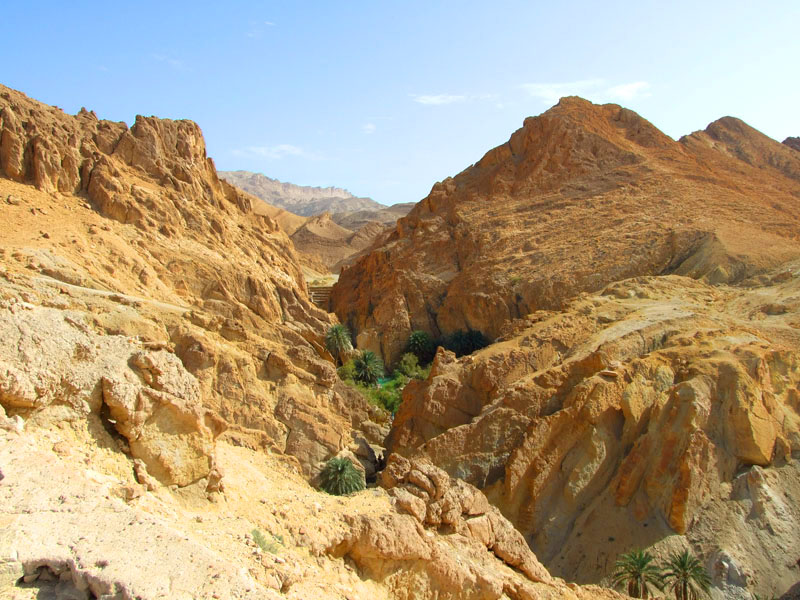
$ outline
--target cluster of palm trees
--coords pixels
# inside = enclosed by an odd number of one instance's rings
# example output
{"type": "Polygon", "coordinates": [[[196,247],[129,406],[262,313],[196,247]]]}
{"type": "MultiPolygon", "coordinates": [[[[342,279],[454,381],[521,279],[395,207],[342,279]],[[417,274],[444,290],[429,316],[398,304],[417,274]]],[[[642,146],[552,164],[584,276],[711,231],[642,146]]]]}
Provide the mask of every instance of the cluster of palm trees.
{"type": "Polygon", "coordinates": [[[708,594],[711,584],[710,579],[706,570],[698,559],[687,550],[671,554],[665,567],[660,567],[654,564],[654,557],[648,552],[637,550],[619,556],[615,566],[615,570],[612,581],[615,586],[624,586],[628,595],[637,598],[651,598],[655,589],[660,590],[668,589],[674,593],[676,600],[697,600],[702,593],[708,594]]]}
{"type": "MultiPolygon", "coordinates": [[[[384,376],[384,366],[382,362],[374,352],[368,350],[364,350],[357,353],[353,358],[354,379],[368,386],[377,384],[380,378],[384,376]]],[[[346,326],[341,324],[335,324],[326,331],[325,344],[328,351],[332,354],[339,365],[344,364],[346,358],[353,352],[353,348],[350,332],[346,326]]]]}

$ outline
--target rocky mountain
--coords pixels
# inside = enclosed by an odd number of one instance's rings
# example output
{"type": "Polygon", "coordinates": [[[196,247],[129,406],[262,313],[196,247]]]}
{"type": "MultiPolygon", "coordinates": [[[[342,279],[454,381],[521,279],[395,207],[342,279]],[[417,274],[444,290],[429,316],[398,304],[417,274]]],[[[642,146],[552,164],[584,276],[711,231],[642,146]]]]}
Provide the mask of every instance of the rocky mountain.
{"type": "Polygon", "coordinates": [[[350,264],[390,226],[412,209],[413,203],[396,204],[388,208],[368,198],[356,198],[344,189],[331,187],[325,188],[299,186],[274,180],[261,174],[244,171],[220,172],[221,177],[232,184],[264,201],[268,205],[255,207],[254,211],[271,216],[291,238],[307,272],[322,275],[329,273],[338,273],[343,265],[350,264]]]}
{"type": "Polygon", "coordinates": [[[341,263],[347,261],[350,257],[371,245],[374,240],[386,229],[385,225],[375,222],[368,222],[354,232],[337,224],[328,212],[309,218],[289,236],[299,252],[306,256],[312,257],[324,265],[324,272],[339,273],[341,263]]]}
{"type": "Polygon", "coordinates": [[[800,151],[800,137],[787,137],[782,143],[796,150],[800,151]]]}
{"type": "Polygon", "coordinates": [[[332,213],[351,212],[365,210],[380,210],[386,207],[371,199],[356,197],[344,189],[333,187],[319,187],[301,186],[272,179],[262,174],[239,170],[218,172],[221,178],[272,205],[302,216],[313,216],[327,212],[332,213]]]}
{"type": "Polygon", "coordinates": [[[378,222],[384,225],[393,226],[399,218],[406,216],[414,206],[414,203],[399,203],[391,206],[378,209],[366,210],[362,210],[351,212],[339,212],[332,214],[333,220],[338,224],[352,231],[355,231],[370,223],[378,222]]]}
{"type": "Polygon", "coordinates": [[[461,329],[476,329],[495,339],[506,322],[539,309],[554,309],[581,291],[597,291],[614,281],[633,276],[676,273],[715,283],[734,283],[800,254],[800,244],[796,238],[800,216],[798,205],[800,156],[792,149],[770,139],[735,119],[725,118],[677,143],[635,113],[615,105],[597,106],[578,98],[565,98],[550,111],[530,119],[504,144],[455,177],[440,182],[396,227],[386,243],[343,271],[332,297],[334,311],[359,335],[359,345],[380,352],[390,364],[398,358],[412,329],[424,329],[435,336],[461,329]]]}
{"type": "Polygon", "coordinates": [[[598,293],[581,295],[560,311],[539,311],[509,324],[499,342],[461,361],[440,349],[428,381],[409,383],[387,444],[389,451],[417,460],[429,460],[450,474],[479,487],[524,536],[532,549],[553,574],[578,583],[607,581],[620,554],[645,547],[663,562],[670,553],[689,548],[702,559],[721,598],[780,595],[800,579],[794,556],[800,554],[800,543],[794,533],[800,525],[800,510],[788,500],[800,492],[800,410],[795,399],[800,381],[800,261],[770,273],[764,283],[741,290],[676,276],[641,277],[614,283],[598,293]]]}
{"type": "Polygon", "coordinates": [[[796,532],[800,513],[789,499],[800,491],[800,408],[796,400],[800,371],[800,204],[800,154],[728,116],[676,142],[635,113],[615,105],[598,106],[577,98],[566,98],[546,113],[528,119],[510,140],[455,177],[439,183],[388,236],[342,273],[331,300],[339,317],[353,328],[361,347],[377,350],[390,362],[399,357],[412,330],[423,329],[434,336],[462,329],[478,329],[496,343],[460,360],[440,347],[427,380],[409,383],[386,443],[390,456],[429,462],[482,490],[554,574],[579,582],[609,582],[619,553],[645,548],[661,560],[687,548],[699,557],[714,582],[713,599],[781,595],[800,580],[796,532]]]}
{"type": "Polygon", "coordinates": [[[243,598],[458,598],[563,599],[620,598],[614,591],[565,584],[544,569],[521,536],[477,488],[453,479],[430,462],[393,459],[377,487],[345,498],[329,496],[311,487],[326,459],[347,456],[365,474],[375,478],[382,441],[388,432],[388,415],[339,382],[322,340],[334,318],[310,303],[293,243],[254,198],[219,179],[196,123],[138,116],[133,126],[101,120],[85,109],[74,117],[0,86],[0,450],[0,597],[21,600],[37,598],[243,598]]]}

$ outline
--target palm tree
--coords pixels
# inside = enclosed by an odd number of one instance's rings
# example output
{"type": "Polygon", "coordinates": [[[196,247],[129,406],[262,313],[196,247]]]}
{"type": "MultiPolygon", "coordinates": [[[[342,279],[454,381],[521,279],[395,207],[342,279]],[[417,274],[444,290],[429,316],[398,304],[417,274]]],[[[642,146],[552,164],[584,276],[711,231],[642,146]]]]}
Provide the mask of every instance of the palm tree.
{"type": "Polygon", "coordinates": [[[435,353],[435,346],[430,336],[427,332],[420,330],[415,330],[410,334],[408,344],[408,350],[412,353],[417,356],[421,364],[425,364],[431,361],[435,353]]]}
{"type": "Polygon", "coordinates": [[[355,379],[360,382],[366,385],[373,385],[377,383],[380,378],[384,375],[384,366],[381,360],[376,356],[374,352],[368,350],[364,350],[356,356],[353,362],[355,373],[355,379]]]}
{"type": "Polygon", "coordinates": [[[662,578],[661,571],[656,565],[652,564],[654,557],[648,552],[640,550],[635,550],[621,555],[616,562],[612,582],[614,586],[626,585],[628,595],[637,598],[648,598],[654,585],[657,589],[662,589],[662,578]]]}
{"type": "Polygon", "coordinates": [[[352,345],[350,333],[347,327],[342,324],[334,324],[327,330],[325,338],[325,345],[327,349],[334,357],[338,364],[342,364],[342,357],[348,352],[352,350],[352,345]]]}
{"type": "Polygon", "coordinates": [[[670,556],[664,576],[665,581],[674,592],[676,600],[697,600],[700,596],[700,592],[708,594],[711,582],[707,572],[698,559],[686,550],[681,553],[674,553],[670,556]]]}
{"type": "Polygon", "coordinates": [[[356,468],[351,461],[345,458],[332,458],[327,462],[320,475],[321,485],[322,489],[328,493],[334,495],[347,495],[365,489],[365,481],[363,473],[356,468]]]}

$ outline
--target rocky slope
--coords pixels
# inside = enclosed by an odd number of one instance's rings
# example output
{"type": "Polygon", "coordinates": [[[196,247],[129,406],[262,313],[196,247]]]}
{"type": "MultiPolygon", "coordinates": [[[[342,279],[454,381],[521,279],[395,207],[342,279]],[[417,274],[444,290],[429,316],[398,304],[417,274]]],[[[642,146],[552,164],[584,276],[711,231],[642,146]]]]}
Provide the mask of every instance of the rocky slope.
{"type": "Polygon", "coordinates": [[[677,273],[716,283],[735,282],[800,254],[800,242],[796,239],[800,216],[798,207],[800,155],[733,118],[723,119],[677,143],[635,113],[615,105],[598,106],[577,98],[566,98],[546,113],[527,120],[507,143],[492,150],[473,166],[439,184],[401,221],[386,242],[342,273],[332,297],[334,311],[360,336],[360,345],[380,352],[389,363],[397,359],[411,330],[422,329],[436,335],[472,327],[494,339],[507,321],[539,309],[557,308],[580,291],[597,291],[612,281],[639,275],[677,273]]]}
{"type": "Polygon", "coordinates": [[[428,380],[407,385],[387,443],[388,451],[415,461],[428,461],[483,490],[553,573],[580,582],[607,582],[619,553],[647,547],[659,558],[686,547],[699,556],[715,583],[712,597],[746,599],[783,593],[800,580],[799,512],[790,499],[800,492],[800,335],[800,207],[800,154],[728,116],[675,143],[636,114],[614,105],[599,106],[571,97],[539,117],[528,119],[509,141],[454,178],[440,182],[388,237],[342,274],[332,296],[336,313],[356,331],[360,346],[380,351],[390,362],[400,354],[410,331],[421,328],[435,335],[470,328],[481,330],[497,343],[462,359],[440,349],[428,380]]]}
{"type": "Polygon", "coordinates": [[[362,198],[354,196],[345,189],[332,187],[321,188],[284,183],[261,174],[240,170],[218,172],[221,178],[272,205],[302,216],[313,216],[327,212],[331,213],[350,212],[365,210],[379,210],[386,207],[369,198],[362,198]]]}
{"type": "Polygon", "coordinates": [[[220,172],[220,176],[234,185],[263,200],[267,204],[255,203],[254,210],[260,214],[265,214],[273,218],[292,240],[301,262],[308,272],[320,276],[330,273],[338,273],[344,265],[350,265],[392,225],[411,210],[413,203],[397,204],[387,208],[368,198],[357,198],[341,188],[314,188],[279,182],[261,174],[244,171],[220,172]]]}
{"type": "Polygon", "coordinates": [[[309,487],[323,461],[334,455],[350,456],[367,472],[376,468],[375,450],[386,434],[386,415],[340,384],[321,341],[332,317],[310,304],[294,247],[272,218],[254,207],[255,199],[219,180],[195,123],[138,117],[134,126],[103,121],[85,110],[72,117],[5,87],[0,88],[0,367],[0,596],[8,598],[309,598],[616,598],[613,592],[570,585],[548,575],[517,532],[476,489],[452,480],[427,463],[401,463],[383,485],[350,498],[332,498],[309,487]],[[434,478],[429,487],[409,502],[418,469],[434,478]],[[268,537],[263,550],[254,542],[254,527],[268,537]]]}
{"type": "Polygon", "coordinates": [[[706,284],[680,276],[634,278],[614,283],[597,295],[584,295],[560,311],[540,311],[509,324],[500,342],[462,360],[440,350],[428,381],[409,384],[387,444],[391,452],[432,461],[450,474],[480,487],[525,536],[532,549],[554,574],[576,581],[599,582],[611,574],[618,554],[646,546],[662,560],[672,551],[688,548],[701,557],[716,586],[718,598],[750,598],[750,592],[766,596],[783,593],[800,578],[800,544],[795,534],[800,524],[800,512],[791,500],[800,492],[800,413],[796,395],[800,383],[800,262],[775,271],[765,283],[752,281],[746,290],[706,284]]]}
{"type": "Polygon", "coordinates": [[[368,222],[354,232],[337,224],[328,212],[323,214],[308,218],[301,226],[292,233],[290,237],[296,249],[304,255],[312,257],[323,264],[327,270],[333,273],[338,273],[342,264],[347,264],[353,256],[370,246],[386,229],[386,225],[376,222],[368,222]]]}
{"type": "Polygon", "coordinates": [[[800,152],[800,137],[787,137],[782,143],[800,152]]]}
{"type": "Polygon", "coordinates": [[[384,208],[368,210],[362,210],[351,212],[337,212],[332,214],[332,218],[336,223],[349,230],[355,231],[371,223],[377,222],[387,226],[394,226],[397,220],[407,215],[414,206],[414,203],[399,203],[384,208]]]}

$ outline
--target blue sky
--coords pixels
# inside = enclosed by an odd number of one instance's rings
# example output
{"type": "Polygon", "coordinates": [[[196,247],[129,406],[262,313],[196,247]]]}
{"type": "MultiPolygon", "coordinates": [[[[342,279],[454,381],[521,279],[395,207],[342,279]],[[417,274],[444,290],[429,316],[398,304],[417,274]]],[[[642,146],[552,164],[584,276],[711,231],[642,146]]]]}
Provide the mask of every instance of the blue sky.
{"type": "Polygon", "coordinates": [[[208,150],[220,170],[246,169],[302,185],[336,185],[388,204],[423,199],[435,182],[469,167],[491,148],[506,141],[525,117],[543,112],[563,95],[577,94],[597,102],[614,102],[632,108],[674,138],[701,128],[723,115],[737,116],[779,141],[800,134],[800,1],[726,2],[707,1],[675,2],[372,1],[286,2],[12,2],[3,6],[1,83],[74,114],[84,105],[102,117],[132,123],[136,114],[193,119],[203,128],[208,150]]]}

